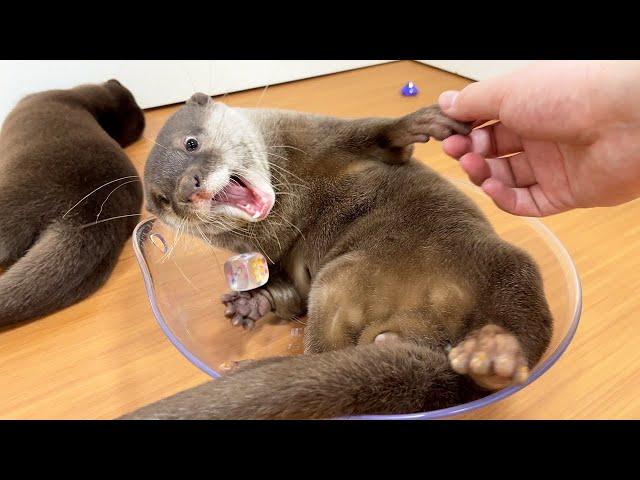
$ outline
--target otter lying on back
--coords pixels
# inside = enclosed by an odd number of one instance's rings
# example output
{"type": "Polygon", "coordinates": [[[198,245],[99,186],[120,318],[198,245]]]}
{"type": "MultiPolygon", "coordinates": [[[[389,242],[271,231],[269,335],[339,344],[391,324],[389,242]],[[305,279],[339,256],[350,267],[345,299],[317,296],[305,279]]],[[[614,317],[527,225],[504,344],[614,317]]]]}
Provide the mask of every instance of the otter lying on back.
{"type": "Polygon", "coordinates": [[[163,126],[145,169],[145,191],[148,209],[170,225],[183,220],[199,227],[215,244],[241,252],[261,251],[271,260],[269,281],[262,289],[225,295],[226,313],[234,324],[248,327],[271,310],[284,319],[308,312],[304,355],[243,362],[228,375],[138,410],[124,418],[203,419],[230,418],[325,418],[359,414],[391,414],[416,412],[453,406],[515,382],[523,382],[548,345],[552,322],[537,267],[526,253],[500,239],[482,214],[465,196],[429,168],[411,159],[412,143],[427,141],[430,136],[441,140],[454,133],[469,133],[469,127],[446,118],[437,107],[429,107],[402,118],[346,120],[283,111],[230,108],[198,93],[163,126]]]}

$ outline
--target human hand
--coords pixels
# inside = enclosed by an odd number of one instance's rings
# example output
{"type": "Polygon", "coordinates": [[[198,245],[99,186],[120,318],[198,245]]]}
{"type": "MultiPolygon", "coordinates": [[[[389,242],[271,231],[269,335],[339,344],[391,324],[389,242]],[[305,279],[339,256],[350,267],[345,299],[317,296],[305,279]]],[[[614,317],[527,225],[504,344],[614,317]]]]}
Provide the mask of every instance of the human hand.
{"type": "Polygon", "coordinates": [[[493,119],[499,122],[473,130],[469,136],[455,135],[443,141],[444,152],[458,160],[472,182],[480,186],[502,210],[518,215],[531,216],[546,216],[579,207],[608,206],[619,204],[640,196],[640,62],[631,61],[573,62],[550,61],[534,63],[504,76],[471,84],[458,93],[450,91],[442,93],[438,102],[448,116],[461,121],[472,121],[481,124],[493,119]]]}

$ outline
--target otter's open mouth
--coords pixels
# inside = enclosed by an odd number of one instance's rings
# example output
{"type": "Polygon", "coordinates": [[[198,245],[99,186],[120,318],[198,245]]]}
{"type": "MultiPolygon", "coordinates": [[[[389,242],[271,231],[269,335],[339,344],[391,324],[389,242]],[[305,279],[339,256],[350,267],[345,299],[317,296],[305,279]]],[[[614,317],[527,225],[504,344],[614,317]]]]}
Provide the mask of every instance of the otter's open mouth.
{"type": "Polygon", "coordinates": [[[213,196],[212,201],[214,207],[217,204],[235,207],[241,210],[256,220],[263,220],[269,214],[274,202],[272,195],[267,194],[248,182],[247,180],[237,175],[232,175],[227,185],[213,196]]]}

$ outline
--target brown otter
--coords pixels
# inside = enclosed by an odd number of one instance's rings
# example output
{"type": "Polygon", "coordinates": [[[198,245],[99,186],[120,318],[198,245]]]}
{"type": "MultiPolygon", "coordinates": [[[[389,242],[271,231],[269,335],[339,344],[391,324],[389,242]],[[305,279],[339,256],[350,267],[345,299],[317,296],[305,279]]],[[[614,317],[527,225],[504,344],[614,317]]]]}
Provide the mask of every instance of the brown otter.
{"type": "Polygon", "coordinates": [[[68,90],[53,90],[30,95],[21,100],[4,121],[0,137],[0,267],[7,269],[0,277],[0,327],[48,314],[83,299],[104,283],[114,267],[124,244],[138,220],[135,216],[97,223],[101,220],[139,213],[142,202],[142,189],[135,169],[122,148],[136,140],[144,130],[144,116],[130,92],[114,79],[100,85],[84,85],[68,90]],[[85,198],[87,194],[104,185],[108,186],[85,198]]]}
{"type": "Polygon", "coordinates": [[[197,93],[163,127],[144,170],[147,208],[171,225],[183,220],[203,231],[213,243],[241,252],[261,250],[270,260],[271,278],[264,287],[223,297],[227,314],[235,325],[249,327],[269,310],[284,318],[308,312],[304,355],[244,362],[226,376],[136,411],[123,418],[202,419],[235,418],[325,418],[359,414],[407,413],[448,407],[524,379],[548,346],[552,321],[536,265],[526,253],[500,239],[478,209],[463,194],[429,168],[410,158],[413,143],[469,131],[469,126],[447,119],[435,105],[398,119],[345,120],[283,111],[230,108],[197,93]]]}

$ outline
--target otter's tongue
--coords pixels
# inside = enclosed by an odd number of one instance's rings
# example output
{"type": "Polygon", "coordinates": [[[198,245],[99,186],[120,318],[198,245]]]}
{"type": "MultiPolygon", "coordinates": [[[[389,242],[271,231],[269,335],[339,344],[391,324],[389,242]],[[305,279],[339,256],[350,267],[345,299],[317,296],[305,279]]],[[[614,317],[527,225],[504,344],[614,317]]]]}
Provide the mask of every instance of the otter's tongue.
{"type": "Polygon", "coordinates": [[[234,206],[244,211],[255,219],[262,219],[267,216],[272,206],[265,194],[257,189],[250,186],[244,181],[240,181],[232,179],[223,189],[214,195],[213,201],[228,205],[234,206]]]}

